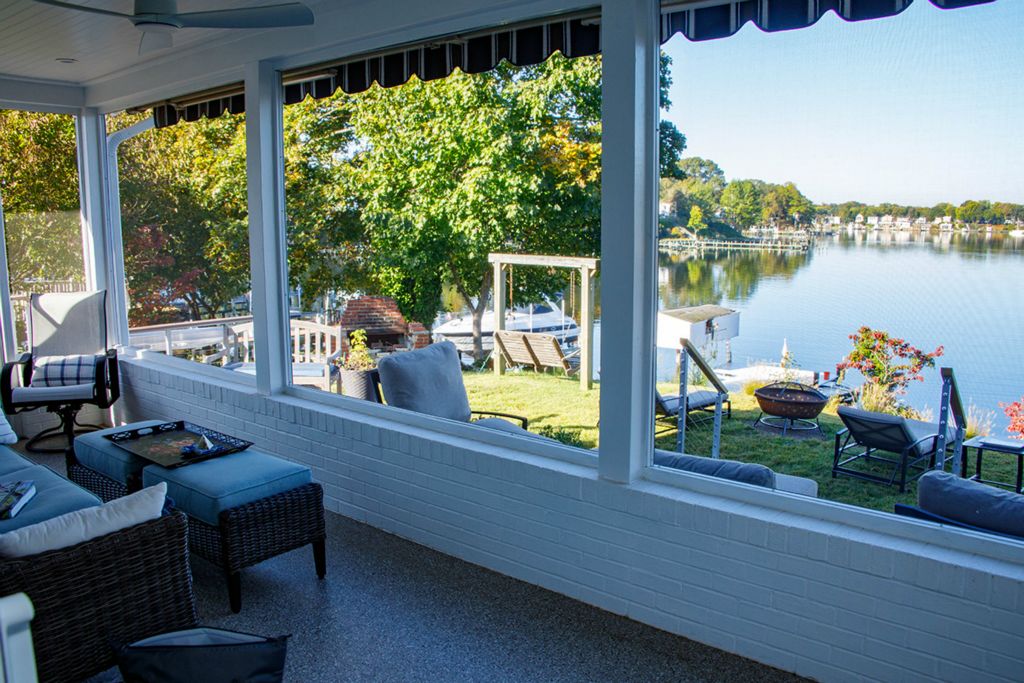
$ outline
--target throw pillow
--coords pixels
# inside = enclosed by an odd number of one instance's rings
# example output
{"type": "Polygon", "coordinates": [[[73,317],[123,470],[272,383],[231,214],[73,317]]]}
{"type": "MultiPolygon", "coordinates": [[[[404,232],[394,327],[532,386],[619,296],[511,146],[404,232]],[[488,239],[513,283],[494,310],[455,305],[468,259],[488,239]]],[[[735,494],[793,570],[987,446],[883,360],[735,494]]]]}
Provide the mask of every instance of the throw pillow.
{"type": "Polygon", "coordinates": [[[0,535],[0,557],[9,558],[23,557],[70,546],[103,536],[160,517],[164,506],[167,488],[165,483],[161,483],[99,506],[74,511],[0,535]]]}
{"type": "Polygon", "coordinates": [[[95,365],[97,361],[97,357],[93,355],[71,355],[69,356],[45,356],[33,359],[33,371],[31,382],[31,387],[44,387],[92,384],[95,379],[95,365]]]}
{"type": "Polygon", "coordinates": [[[13,430],[7,418],[6,414],[0,411],[0,444],[15,444],[18,440],[18,436],[13,430]]]}
{"type": "Polygon", "coordinates": [[[283,680],[288,636],[269,638],[213,628],[200,627],[151,637],[123,647],[118,651],[118,666],[125,683],[150,683],[154,681],[165,683],[191,683],[195,681],[245,681],[249,683],[279,683],[283,680]]]}

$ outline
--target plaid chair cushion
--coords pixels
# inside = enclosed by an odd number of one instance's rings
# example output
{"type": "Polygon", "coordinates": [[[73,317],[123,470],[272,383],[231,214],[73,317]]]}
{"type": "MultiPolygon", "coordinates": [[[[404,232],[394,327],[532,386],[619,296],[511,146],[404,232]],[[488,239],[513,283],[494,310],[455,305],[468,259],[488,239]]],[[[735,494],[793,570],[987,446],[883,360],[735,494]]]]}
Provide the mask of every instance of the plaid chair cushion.
{"type": "Polygon", "coordinates": [[[46,387],[91,384],[95,381],[95,365],[97,361],[97,356],[91,355],[72,355],[68,356],[45,356],[34,359],[31,387],[46,387]]]}

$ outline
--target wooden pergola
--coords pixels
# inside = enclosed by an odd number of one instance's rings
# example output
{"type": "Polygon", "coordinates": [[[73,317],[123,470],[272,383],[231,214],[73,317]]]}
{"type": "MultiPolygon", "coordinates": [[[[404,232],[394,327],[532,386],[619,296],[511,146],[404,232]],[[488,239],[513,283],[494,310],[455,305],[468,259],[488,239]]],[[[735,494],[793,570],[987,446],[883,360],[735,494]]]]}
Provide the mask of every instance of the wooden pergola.
{"type": "MultiPolygon", "coordinates": [[[[504,273],[506,266],[518,265],[548,267],[570,268],[579,270],[581,278],[581,312],[579,344],[580,348],[580,366],[579,373],[581,390],[591,390],[593,383],[593,336],[594,320],[593,277],[598,268],[599,259],[588,257],[576,257],[543,255],[490,253],[487,260],[493,265],[494,278],[493,295],[495,303],[494,312],[494,331],[505,330],[506,292],[504,273]]],[[[504,374],[504,359],[500,353],[495,353],[493,357],[493,367],[497,375],[504,374]]]]}

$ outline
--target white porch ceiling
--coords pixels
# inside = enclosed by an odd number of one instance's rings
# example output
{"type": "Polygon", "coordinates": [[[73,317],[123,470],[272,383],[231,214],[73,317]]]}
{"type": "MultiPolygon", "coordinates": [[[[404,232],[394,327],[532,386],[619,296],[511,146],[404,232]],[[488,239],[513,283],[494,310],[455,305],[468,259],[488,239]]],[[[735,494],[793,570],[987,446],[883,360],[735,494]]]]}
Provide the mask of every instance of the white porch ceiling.
{"type": "MultiPolygon", "coordinates": [[[[158,51],[140,58],[138,51],[141,34],[128,20],[48,6],[28,0],[0,0],[0,75],[83,84],[135,66],[164,60],[172,50],[158,51]],[[57,58],[73,58],[79,61],[73,64],[58,63],[57,58]]],[[[191,29],[179,29],[174,36],[174,51],[247,35],[268,32],[264,30],[191,29]]],[[[179,0],[179,11],[184,12],[278,4],[283,0],[179,0]]],[[[78,4],[131,14],[134,0],[68,0],[78,4]]],[[[321,0],[307,0],[306,4],[316,12],[321,0]]],[[[272,29],[278,31],[293,31],[297,29],[272,29]]]]}

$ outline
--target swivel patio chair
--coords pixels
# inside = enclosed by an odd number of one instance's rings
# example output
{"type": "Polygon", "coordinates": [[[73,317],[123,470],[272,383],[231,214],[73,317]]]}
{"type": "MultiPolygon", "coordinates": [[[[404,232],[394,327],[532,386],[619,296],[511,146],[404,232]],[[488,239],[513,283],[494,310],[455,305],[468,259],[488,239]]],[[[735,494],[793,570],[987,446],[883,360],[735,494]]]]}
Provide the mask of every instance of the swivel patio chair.
{"type": "Polygon", "coordinates": [[[0,373],[0,395],[5,413],[15,414],[42,408],[59,416],[60,425],[40,431],[28,441],[26,448],[32,452],[70,453],[75,434],[98,429],[91,425],[81,425],[76,422],[79,411],[86,405],[94,405],[102,409],[109,408],[119,397],[118,365],[116,351],[107,347],[106,291],[34,294],[30,297],[28,314],[30,351],[13,362],[6,363],[0,373]],[[40,447],[40,440],[62,433],[66,439],[66,448],[40,447]]]}
{"type": "Polygon", "coordinates": [[[528,421],[525,417],[500,412],[471,410],[462,376],[462,368],[455,345],[448,340],[413,351],[393,354],[380,359],[378,366],[380,394],[377,398],[388,405],[461,422],[470,422],[473,416],[486,416],[473,422],[478,425],[507,432],[543,438],[527,431],[528,421]]]}
{"type": "Polygon", "coordinates": [[[898,484],[900,494],[905,492],[908,483],[922,474],[935,464],[940,432],[940,425],[844,406],[840,406],[837,412],[845,427],[836,434],[835,441],[832,474],[834,478],[840,474],[888,485],[898,484]],[[875,473],[863,468],[875,464],[892,469],[888,476],[875,473]],[[863,466],[860,470],[849,465],[860,462],[863,466]],[[892,454],[897,457],[883,456],[879,452],[892,454]]]}

